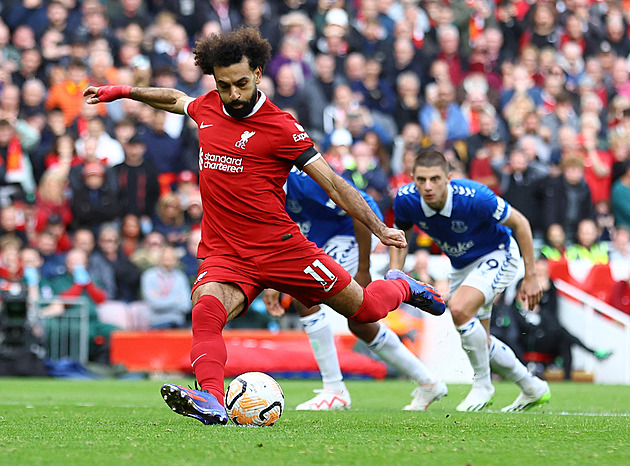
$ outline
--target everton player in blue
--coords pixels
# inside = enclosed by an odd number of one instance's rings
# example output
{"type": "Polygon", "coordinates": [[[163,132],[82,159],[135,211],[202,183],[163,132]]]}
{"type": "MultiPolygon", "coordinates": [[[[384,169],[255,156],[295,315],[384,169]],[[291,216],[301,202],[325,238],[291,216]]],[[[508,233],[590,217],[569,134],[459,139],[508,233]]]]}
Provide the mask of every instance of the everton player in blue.
{"type": "MultiPolygon", "coordinates": [[[[522,256],[525,268],[525,275],[517,296],[532,310],[542,296],[542,291],[536,279],[531,227],[525,217],[484,185],[468,180],[451,178],[448,162],[440,152],[433,150],[420,151],[414,165],[413,182],[400,188],[394,202],[396,225],[409,235],[414,224],[426,232],[450,259],[452,267],[448,306],[461,337],[462,345],[474,370],[472,389],[464,400],[457,406],[457,411],[479,411],[493,402],[494,388],[491,381],[491,371],[518,384],[522,391],[514,402],[501,410],[505,412],[523,411],[548,401],[551,395],[547,383],[530,374],[508,346],[489,333],[491,310],[494,298],[515,280],[522,256]]],[[[402,267],[407,250],[396,251],[390,248],[390,265],[393,269],[402,267]]]]}
{"type": "MultiPolygon", "coordinates": [[[[300,227],[303,234],[316,244],[341,265],[361,284],[365,286],[370,282],[370,254],[377,240],[362,223],[355,221],[333,202],[322,188],[303,172],[294,167],[287,180],[286,187],[287,196],[285,206],[290,216],[300,227]]],[[[323,381],[323,390],[315,390],[317,396],[297,406],[296,410],[322,410],[349,409],[351,405],[350,395],[344,383],[334,343],[333,332],[324,307],[315,306],[308,308],[294,299],[294,304],[300,316],[300,321],[309,338],[323,381]]],[[[431,374],[427,367],[409,351],[392,330],[380,323],[361,324],[348,320],[350,330],[384,360],[418,383],[418,387],[414,390],[412,402],[402,409],[409,410],[425,410],[432,402],[440,399],[448,393],[446,385],[431,374]]],[[[278,291],[267,290],[264,300],[272,315],[282,315],[284,309],[278,304],[278,291]]],[[[372,197],[358,190],[377,215],[382,219],[381,212],[372,197]]]]}

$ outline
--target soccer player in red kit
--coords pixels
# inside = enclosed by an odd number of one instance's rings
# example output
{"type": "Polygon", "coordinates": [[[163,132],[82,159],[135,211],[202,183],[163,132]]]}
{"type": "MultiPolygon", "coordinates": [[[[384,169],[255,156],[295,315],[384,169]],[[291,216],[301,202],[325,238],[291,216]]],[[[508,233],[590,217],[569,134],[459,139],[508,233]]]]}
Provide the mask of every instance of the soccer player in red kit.
{"type": "Polygon", "coordinates": [[[163,385],[161,391],[164,400],[177,413],[195,418],[206,424],[226,424],[227,418],[224,406],[224,369],[227,355],[222,333],[225,324],[245,311],[249,303],[265,288],[272,288],[294,296],[308,307],[324,302],[341,314],[359,322],[375,322],[405,302],[437,315],[445,311],[444,301],[431,287],[414,281],[399,271],[390,271],[388,280],[374,281],[364,289],[338,264],[301,234],[299,228],[286,213],[283,186],[293,164],[303,170],[320,184],[337,204],[368,227],[387,246],[406,247],[405,234],[382,223],[356,190],[335,174],[314,147],[308,135],[292,116],[278,109],[257,87],[270,54],[270,45],[254,28],[240,28],[234,31],[200,38],[194,51],[196,63],[204,73],[214,75],[218,88],[195,99],[176,89],[120,86],[89,87],[83,92],[89,103],[107,102],[121,98],[130,98],[169,112],[188,115],[197,123],[199,130],[199,180],[203,206],[202,237],[197,256],[203,260],[193,287],[191,363],[201,391],[170,384],[163,385]]]}

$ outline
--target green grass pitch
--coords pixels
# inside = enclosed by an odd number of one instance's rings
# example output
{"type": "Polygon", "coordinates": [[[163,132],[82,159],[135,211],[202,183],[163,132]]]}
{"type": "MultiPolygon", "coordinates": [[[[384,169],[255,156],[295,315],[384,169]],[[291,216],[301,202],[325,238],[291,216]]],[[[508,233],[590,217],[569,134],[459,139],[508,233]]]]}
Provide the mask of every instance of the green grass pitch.
{"type": "MultiPolygon", "coordinates": [[[[504,414],[498,410],[513,401],[519,390],[514,384],[496,383],[495,403],[490,410],[480,413],[457,413],[455,407],[467,393],[469,385],[449,385],[450,396],[431,406],[427,412],[405,412],[400,409],[409,401],[413,383],[402,380],[370,381],[348,381],[353,400],[353,410],[341,412],[296,412],[294,407],[312,395],[311,390],[320,386],[318,381],[279,380],[286,397],[285,413],[274,427],[252,428],[233,426],[206,426],[195,420],[177,415],[169,410],[159,395],[160,381],[80,381],[16,379],[0,379],[0,465],[180,464],[247,465],[319,464],[340,465],[505,465],[630,464],[630,387],[567,383],[552,384],[552,398],[549,404],[524,413],[504,414]]],[[[167,380],[190,385],[191,380],[167,380]]]]}

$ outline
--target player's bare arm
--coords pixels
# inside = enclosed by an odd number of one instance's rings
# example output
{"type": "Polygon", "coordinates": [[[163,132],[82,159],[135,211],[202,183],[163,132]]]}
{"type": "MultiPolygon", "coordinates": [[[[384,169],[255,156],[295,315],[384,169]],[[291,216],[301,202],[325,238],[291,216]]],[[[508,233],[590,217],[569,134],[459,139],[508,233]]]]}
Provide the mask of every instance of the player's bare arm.
{"type": "MultiPolygon", "coordinates": [[[[400,248],[389,247],[390,259],[389,268],[403,270],[407,254],[408,254],[408,246],[404,246],[406,247],[400,248]]],[[[404,232],[407,243],[411,240],[412,228],[409,229],[403,231],[404,232]]]]}
{"type": "Polygon", "coordinates": [[[525,267],[525,275],[523,279],[521,287],[518,293],[518,298],[526,304],[528,309],[533,309],[540,300],[542,296],[542,289],[536,278],[534,262],[534,252],[532,232],[529,222],[525,216],[513,207],[510,216],[506,221],[505,225],[511,228],[521,251],[525,267]]]}
{"type": "Polygon", "coordinates": [[[280,292],[276,290],[270,289],[265,289],[263,296],[263,301],[269,314],[275,317],[280,317],[285,314],[285,310],[280,303],[280,292]]]}
{"type": "Polygon", "coordinates": [[[305,166],[303,170],[317,182],[334,202],[354,218],[360,221],[365,225],[387,246],[404,247],[407,245],[403,232],[397,229],[390,228],[385,225],[372,210],[360,194],[340,176],[335,173],[324,159],[320,158],[305,166]]]}
{"type": "Polygon", "coordinates": [[[168,88],[139,87],[123,86],[102,86],[100,87],[90,86],[82,93],[87,99],[87,103],[94,104],[101,102],[110,102],[122,98],[128,98],[142,102],[154,108],[167,111],[172,113],[185,114],[184,109],[186,104],[194,99],[183,92],[176,89],[168,88]]]}
{"type": "Polygon", "coordinates": [[[357,272],[354,278],[360,285],[365,287],[371,282],[370,269],[370,259],[372,247],[372,235],[370,230],[361,222],[353,218],[353,227],[358,246],[358,267],[357,272]]]}

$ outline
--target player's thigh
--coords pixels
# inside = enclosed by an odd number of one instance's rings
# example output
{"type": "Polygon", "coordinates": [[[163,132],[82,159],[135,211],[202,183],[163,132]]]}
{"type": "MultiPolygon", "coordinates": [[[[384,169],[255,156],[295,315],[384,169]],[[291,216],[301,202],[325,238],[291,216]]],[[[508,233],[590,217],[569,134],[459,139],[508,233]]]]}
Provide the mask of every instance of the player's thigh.
{"type": "Polygon", "coordinates": [[[199,268],[196,280],[193,285],[192,294],[193,306],[204,295],[215,296],[224,306],[227,312],[229,321],[241,314],[247,307],[263,290],[260,284],[260,279],[257,266],[250,260],[227,255],[221,256],[216,255],[203,260],[199,268]]]}
{"type": "Polygon", "coordinates": [[[312,243],[307,243],[302,248],[256,258],[263,279],[262,284],[267,287],[289,294],[309,308],[320,303],[327,303],[328,299],[333,297],[344,290],[352,280],[347,271],[319,248],[312,243]]]}
{"type": "Polygon", "coordinates": [[[477,316],[481,319],[489,318],[494,300],[515,278],[518,272],[520,256],[516,242],[512,239],[509,247],[505,249],[498,249],[483,256],[473,263],[463,269],[453,270],[450,276],[451,282],[451,297],[449,301],[449,307],[451,311],[460,309],[464,312],[469,312],[472,305],[477,307],[477,316]],[[480,303],[479,294],[483,297],[480,303]],[[475,293],[472,289],[479,291],[475,293]]]}
{"type": "Polygon", "coordinates": [[[364,299],[364,289],[356,281],[352,280],[345,288],[335,295],[325,299],[323,303],[329,306],[339,313],[346,317],[349,317],[357,313],[364,299]]]}

